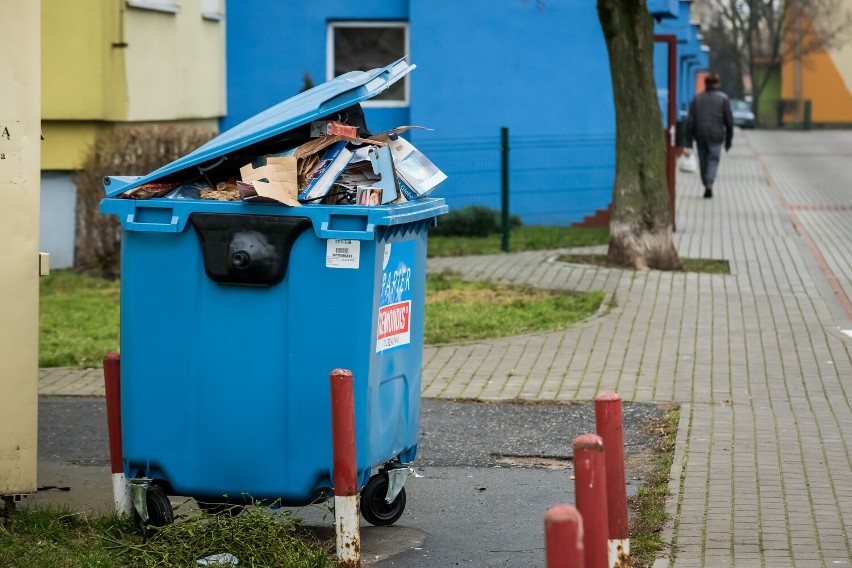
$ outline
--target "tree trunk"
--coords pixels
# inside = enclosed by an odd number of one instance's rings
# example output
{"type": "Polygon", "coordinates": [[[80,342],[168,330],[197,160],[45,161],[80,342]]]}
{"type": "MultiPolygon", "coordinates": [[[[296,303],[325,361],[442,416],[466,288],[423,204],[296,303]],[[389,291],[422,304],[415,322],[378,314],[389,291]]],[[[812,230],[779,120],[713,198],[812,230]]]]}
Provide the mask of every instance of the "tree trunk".
{"type": "Polygon", "coordinates": [[[641,269],[655,268],[665,270],[678,269],[682,266],[672,240],[672,222],[665,168],[665,141],[653,70],[653,23],[644,0],[598,0],[597,9],[608,48],[616,114],[616,171],[612,198],[608,262],[613,265],[641,269]]]}

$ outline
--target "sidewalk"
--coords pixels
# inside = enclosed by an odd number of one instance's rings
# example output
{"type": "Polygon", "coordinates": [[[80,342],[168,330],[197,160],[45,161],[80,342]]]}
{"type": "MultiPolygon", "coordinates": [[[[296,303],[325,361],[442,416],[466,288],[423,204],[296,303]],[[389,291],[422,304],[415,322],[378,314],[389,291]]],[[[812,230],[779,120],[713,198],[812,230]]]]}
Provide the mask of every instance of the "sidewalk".
{"type": "Polygon", "coordinates": [[[82,370],[65,368],[41,368],[39,372],[39,395],[46,396],[105,396],[103,368],[82,370]]]}
{"type": "MultiPolygon", "coordinates": [[[[606,291],[612,307],[608,313],[566,331],[515,337],[472,344],[428,347],[424,355],[423,396],[441,398],[589,400],[602,390],[616,390],[627,400],[683,403],[669,507],[674,521],[667,534],[676,559],[657,562],[660,567],[851,566],[850,531],[852,524],[852,407],[847,395],[852,388],[852,337],[842,331],[852,329],[852,151],[852,132],[737,132],[734,151],[724,157],[713,200],[704,200],[695,174],[679,177],[676,241],[681,257],[729,259],[732,275],[620,271],[555,262],[556,251],[469,258],[430,259],[429,271],[451,270],[463,276],[554,288],[606,291]]],[[[103,394],[101,371],[42,370],[40,394],[103,394]]]]}

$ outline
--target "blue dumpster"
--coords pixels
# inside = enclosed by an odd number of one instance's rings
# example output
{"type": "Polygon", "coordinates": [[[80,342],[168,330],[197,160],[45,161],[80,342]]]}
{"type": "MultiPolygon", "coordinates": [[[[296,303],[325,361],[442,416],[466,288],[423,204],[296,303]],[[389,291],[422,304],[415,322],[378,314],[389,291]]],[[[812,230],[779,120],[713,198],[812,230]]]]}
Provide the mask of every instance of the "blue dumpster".
{"type": "Polygon", "coordinates": [[[346,74],[280,104],[230,130],[190,154],[144,177],[106,177],[101,213],[117,215],[122,229],[121,290],[121,403],[124,471],[129,480],[143,479],[166,494],[193,496],[205,504],[251,500],[279,500],[284,504],[306,504],[332,489],[332,464],[329,372],[338,367],[351,370],[354,376],[359,486],[366,486],[376,468],[400,469],[416,457],[419,428],[427,230],[446,209],[443,199],[429,198],[387,206],[325,205],[290,206],[190,199],[123,200],[118,194],[148,182],[173,181],[196,171],[207,171],[236,152],[244,154],[299,127],[377,94],[414,67],[399,61],[385,68],[346,74]]]}

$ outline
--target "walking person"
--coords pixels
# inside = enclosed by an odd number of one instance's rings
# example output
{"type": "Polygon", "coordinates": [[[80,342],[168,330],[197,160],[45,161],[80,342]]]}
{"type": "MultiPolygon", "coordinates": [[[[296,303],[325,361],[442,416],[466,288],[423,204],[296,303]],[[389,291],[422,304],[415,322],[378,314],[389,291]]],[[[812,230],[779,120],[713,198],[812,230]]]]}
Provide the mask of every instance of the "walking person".
{"type": "Polygon", "coordinates": [[[701,176],[705,189],[704,198],[712,198],[715,179],[721,156],[723,142],[726,152],[730,150],[733,136],[733,118],[728,96],[720,89],[721,81],[718,74],[710,73],[705,78],[705,91],[696,95],[690,105],[686,129],[687,147],[691,149],[694,141],[696,142],[701,176]]]}

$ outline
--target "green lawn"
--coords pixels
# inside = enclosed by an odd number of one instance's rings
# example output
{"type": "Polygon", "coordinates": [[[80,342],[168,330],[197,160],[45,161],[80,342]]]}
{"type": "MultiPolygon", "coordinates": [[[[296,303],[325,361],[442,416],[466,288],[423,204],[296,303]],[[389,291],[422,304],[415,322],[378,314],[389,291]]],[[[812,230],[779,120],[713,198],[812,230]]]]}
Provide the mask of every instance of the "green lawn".
{"type": "Polygon", "coordinates": [[[119,282],[92,277],[71,271],[55,271],[40,281],[40,324],[39,367],[74,367],[81,368],[101,366],[104,355],[110,352],[119,350],[119,282]]]}
{"type": "MultiPolygon", "coordinates": [[[[512,230],[510,237],[510,252],[520,252],[530,250],[542,250],[608,244],[609,234],[608,229],[594,229],[570,227],[521,226],[512,230]]],[[[430,235],[428,241],[428,257],[438,257],[495,254],[501,253],[501,236],[496,234],[485,237],[459,237],[430,235]]]]}
{"type": "Polygon", "coordinates": [[[428,344],[471,341],[545,331],[564,329],[595,314],[603,301],[603,292],[597,291],[586,293],[558,292],[529,288],[513,287],[485,282],[466,282],[448,275],[437,274],[427,277],[426,310],[424,341],[428,344]]]}

